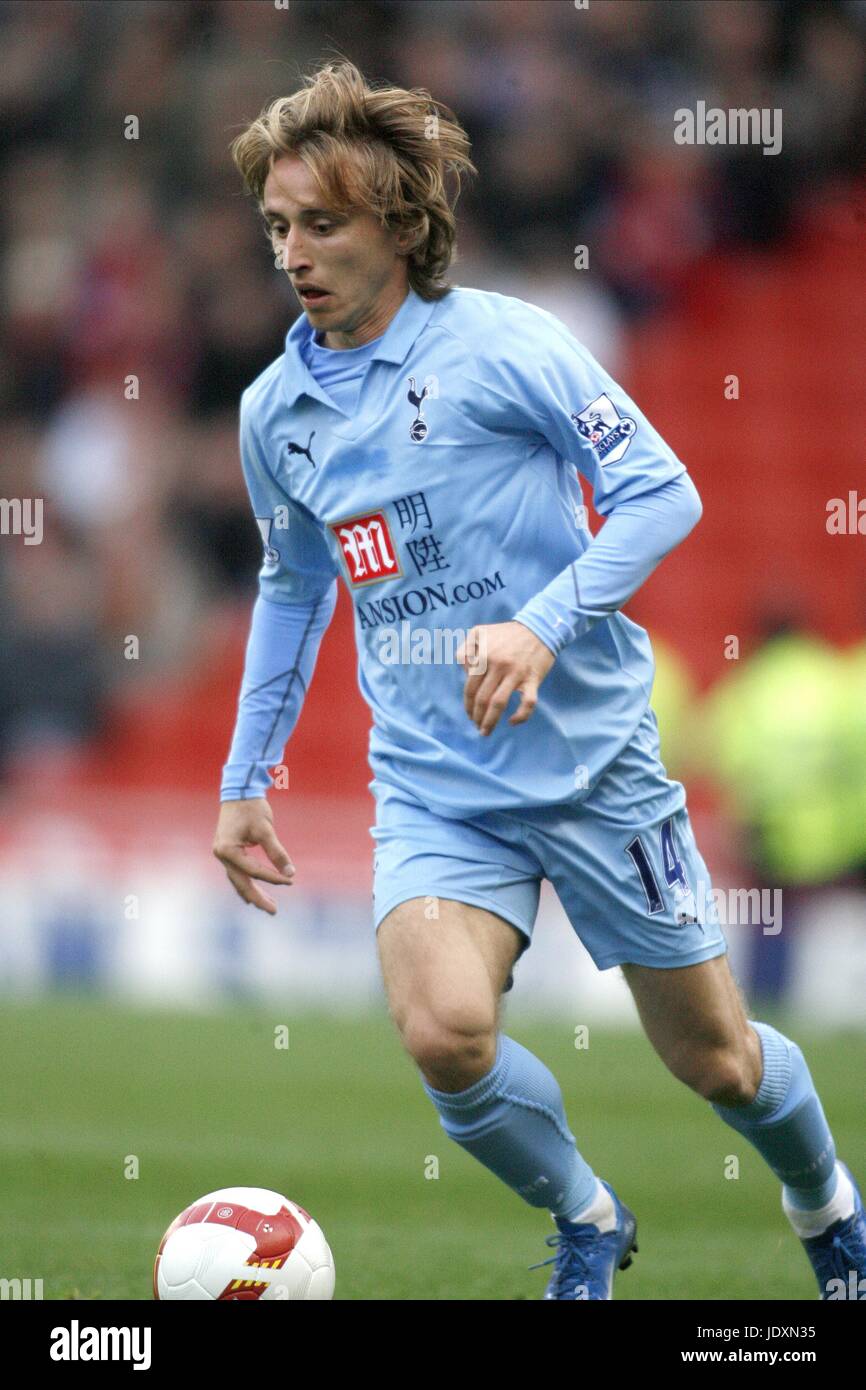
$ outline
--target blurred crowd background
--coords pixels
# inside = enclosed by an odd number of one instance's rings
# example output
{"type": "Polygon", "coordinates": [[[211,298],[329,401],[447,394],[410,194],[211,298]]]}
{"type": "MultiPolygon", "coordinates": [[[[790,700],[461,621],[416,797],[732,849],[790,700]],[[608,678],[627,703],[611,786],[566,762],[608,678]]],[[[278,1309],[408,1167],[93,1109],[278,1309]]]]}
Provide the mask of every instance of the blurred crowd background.
{"type": "MultiPolygon", "coordinates": [[[[192,0],[32,0],[0,4],[0,497],[45,499],[42,544],[0,535],[0,846],[19,924],[39,917],[30,875],[65,874],[46,934],[56,974],[91,979],[101,957],[83,884],[121,861],[132,880],[142,839],[180,847],[192,872],[206,878],[220,767],[228,749],[260,551],[236,452],[239,393],[279,353],[296,309],[227,153],[231,138],[271,98],[291,91],[317,62],[347,56],[372,80],[424,87],[453,108],[469,132],[480,177],[462,192],[454,282],[512,293],[558,313],[635,397],[687,465],[705,502],[703,523],[626,609],[654,635],[659,671],[655,702],[670,772],[686,781],[705,857],[720,882],[786,890],[791,930],[775,942],[757,927],[749,938],[749,982],[773,994],[787,988],[787,946],[817,890],[836,891],[851,977],[866,998],[866,578],[856,502],[866,493],[863,459],[866,7],[858,0],[541,0],[192,0]],[[783,149],[676,144],[673,113],[703,100],[707,106],[781,109],[783,149]],[[838,498],[853,521],[842,535],[828,530],[828,505],[838,498]],[[588,269],[575,269],[576,247],[587,247],[588,269]]],[[[276,814],[298,863],[308,842],[311,882],[363,895],[369,875],[366,711],[356,691],[349,606],[343,595],[307,706],[289,750],[290,794],[276,814]]],[[[0,983],[28,980],[38,968],[6,944],[0,983]]],[[[220,881],[222,924],[232,937],[230,889],[220,881]]]]}

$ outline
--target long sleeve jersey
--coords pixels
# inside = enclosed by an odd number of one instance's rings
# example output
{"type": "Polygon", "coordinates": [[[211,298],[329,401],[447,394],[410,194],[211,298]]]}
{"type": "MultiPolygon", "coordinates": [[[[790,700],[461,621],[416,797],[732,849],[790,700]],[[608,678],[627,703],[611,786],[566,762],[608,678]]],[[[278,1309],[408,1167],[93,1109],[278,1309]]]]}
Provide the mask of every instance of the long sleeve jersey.
{"type": "Polygon", "coordinates": [[[516,298],[457,287],[437,302],[423,301],[412,289],[380,339],[348,353],[322,349],[305,314],[289,330],[284,353],[243,393],[239,440],[243,471],[265,548],[234,737],[223,775],[222,800],[263,795],[299,715],[321,639],[333,612],[338,578],[346,585],[354,606],[358,682],[372,713],[370,765],[376,779],[405,789],[445,817],[463,818],[494,810],[582,800],[629,740],[648,707],[654,663],[647,633],[618,610],[701,516],[700,501],[684,467],[632,400],[553,315],[516,298]],[[490,736],[483,739],[462,706],[466,674],[455,658],[461,641],[472,627],[513,620],[525,625],[557,655],[530,721],[513,727],[504,716],[490,736]],[[584,483],[605,523],[594,538],[587,526],[584,483]]]}

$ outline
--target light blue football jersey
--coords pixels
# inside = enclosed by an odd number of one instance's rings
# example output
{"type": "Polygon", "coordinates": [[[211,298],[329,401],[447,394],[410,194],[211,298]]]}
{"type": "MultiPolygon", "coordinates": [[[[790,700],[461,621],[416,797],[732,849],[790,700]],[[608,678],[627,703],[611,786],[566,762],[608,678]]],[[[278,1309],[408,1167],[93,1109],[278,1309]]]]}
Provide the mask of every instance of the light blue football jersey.
{"type": "Polygon", "coordinates": [[[458,287],[437,302],[427,302],[411,291],[364,363],[363,379],[340,397],[352,410],[340,409],[306,365],[313,328],[303,313],[287,334],[285,352],[242,394],[240,430],[242,467],[266,551],[235,734],[223,780],[222,797],[262,795],[298,712],[341,578],[354,604],[359,686],[371,710],[370,763],[377,780],[409,791],[442,817],[465,818],[493,810],[583,800],[630,739],[648,707],[654,660],[646,631],[615,610],[700,516],[700,502],[682,464],[635,404],[554,315],[516,298],[458,287]],[[492,735],[483,739],[463,708],[466,673],[453,658],[469,628],[514,619],[526,625],[557,654],[531,719],[516,727],[506,721],[519,702],[516,694],[492,735]],[[597,512],[610,518],[594,540],[586,524],[581,479],[589,483],[597,512]]]}

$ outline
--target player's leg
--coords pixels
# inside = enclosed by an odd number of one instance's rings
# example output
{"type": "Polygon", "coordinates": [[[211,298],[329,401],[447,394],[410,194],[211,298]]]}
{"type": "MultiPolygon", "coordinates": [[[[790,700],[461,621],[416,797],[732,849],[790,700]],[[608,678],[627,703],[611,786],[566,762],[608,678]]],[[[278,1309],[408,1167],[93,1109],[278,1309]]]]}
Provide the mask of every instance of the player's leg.
{"type": "Polygon", "coordinates": [[[567,1123],[560,1089],[551,1071],[525,1047],[497,1031],[501,993],[522,945],[521,934],[513,925],[489,911],[471,905],[427,895],[405,901],[388,913],[378,928],[377,945],[390,1011],[404,1044],[421,1071],[426,1092],[438,1110],[443,1130],[529,1203],[570,1220],[592,1205],[599,1187],[591,1169],[579,1153],[567,1123]]]}
{"type": "Polygon", "coordinates": [[[636,1248],[634,1218],[584,1160],[568,1127],[560,1087],[549,1069],[527,1049],[498,1031],[499,1002],[520,948],[529,944],[538,906],[541,872],[538,862],[525,848],[522,827],[507,817],[491,816],[468,822],[444,820],[406,793],[374,782],[377,805],[374,910],[382,969],[391,1011],[405,1045],[420,1067],[426,1092],[437,1109],[443,1130],[532,1206],[550,1210],[560,1234],[548,1238],[559,1246],[545,1298],[610,1298],[614,1269],[631,1263],[630,1251],[636,1248]]]}
{"type": "Polygon", "coordinates": [[[725,956],[680,969],[662,969],[624,963],[622,969],[632,991],[647,1037],[673,1074],[711,1102],[717,1114],[756,1148],[782,1183],[783,1206],[797,1235],[804,1241],[825,1298],[857,1298],[866,1270],[866,1232],[859,1195],[845,1166],[837,1162],[833,1138],[802,1051],[796,1043],[768,1024],[749,1020],[725,956]]]}
{"type": "Polygon", "coordinates": [[[733,1106],[745,1105],[755,1099],[763,1074],[762,1047],[756,1032],[747,1020],[740,992],[730,970],[727,954],[680,968],[664,968],[625,963],[620,966],[632,992],[645,1033],[659,1056],[678,1079],[710,1101],[733,1106]]]}
{"type": "Polygon", "coordinates": [[[377,947],[390,1013],[403,1042],[428,1084],[447,1093],[464,1090],[489,1072],[495,1060],[500,998],[524,941],[518,928],[482,908],[427,895],[398,904],[384,919],[377,930],[377,947]]]}
{"type": "Polygon", "coordinates": [[[810,1232],[840,1233],[866,1276],[866,1229],[858,1196],[844,1168],[836,1163],[832,1137],[803,1056],[797,1045],[769,1025],[748,1020],[729,967],[708,871],[694,841],[681,785],[669,780],[660,761],[655,719],[649,710],[627,747],[579,807],[557,807],[524,815],[525,839],[553,883],[576,931],[600,969],[622,965],[651,1040],[673,1072],[711,1102],[720,1116],[751,1141],[783,1183],[783,1203],[818,1272],[818,1263],[835,1264],[836,1254],[810,1248],[810,1232]]]}
{"type": "Polygon", "coordinates": [[[804,1210],[821,1209],[832,1198],[838,1184],[833,1140],[804,1057],[797,1044],[766,1023],[749,1021],[725,956],[681,969],[658,969],[626,963],[622,967],[650,1042],[673,1074],[712,1103],[718,1114],[753,1143],[783,1183],[789,1203],[804,1210]]]}

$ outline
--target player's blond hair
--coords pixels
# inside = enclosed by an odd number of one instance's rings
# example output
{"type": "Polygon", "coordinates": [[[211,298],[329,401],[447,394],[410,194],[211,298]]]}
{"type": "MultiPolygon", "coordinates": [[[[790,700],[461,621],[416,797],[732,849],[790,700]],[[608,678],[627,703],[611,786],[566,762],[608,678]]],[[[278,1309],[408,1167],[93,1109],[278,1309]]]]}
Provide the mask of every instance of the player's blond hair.
{"type": "Polygon", "coordinates": [[[274,158],[294,152],[304,161],[335,211],[368,210],[391,230],[411,233],[407,248],[408,276],[411,287],[425,300],[440,300],[451,288],[444,277],[455,253],[456,223],[453,210],[460,192],[461,175],[478,173],[470,158],[470,140],[451,110],[433,99],[425,88],[372,87],[353,63],[342,61],[321,65],[293,95],[272,100],[231,144],[231,155],[249,190],[261,204],[264,186],[274,158]],[[454,179],[453,197],[447,196],[446,175],[454,179]]]}

